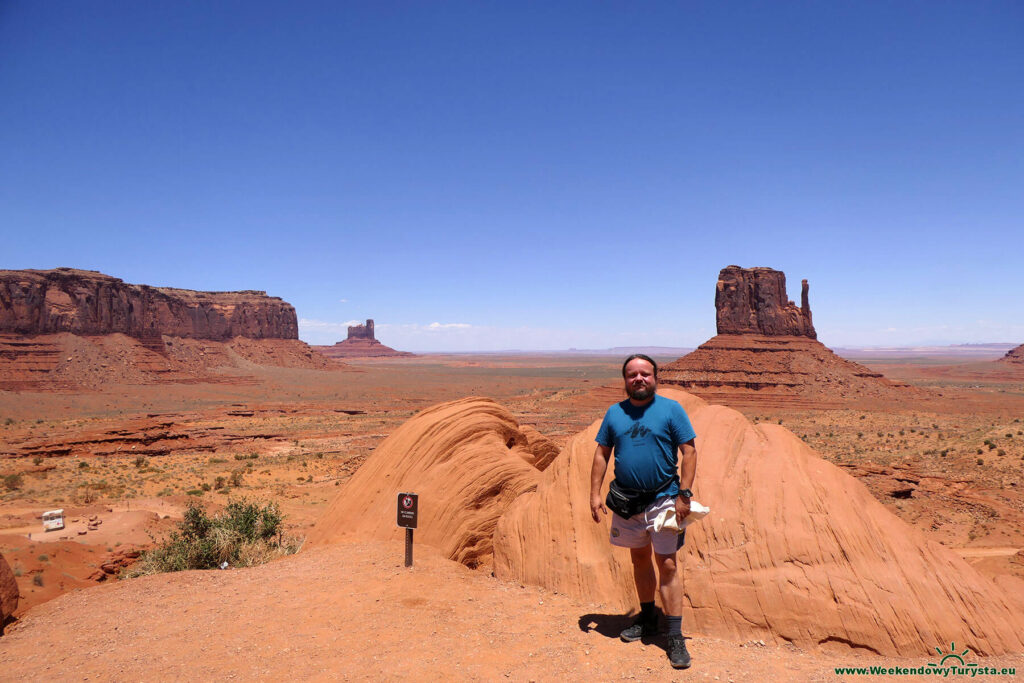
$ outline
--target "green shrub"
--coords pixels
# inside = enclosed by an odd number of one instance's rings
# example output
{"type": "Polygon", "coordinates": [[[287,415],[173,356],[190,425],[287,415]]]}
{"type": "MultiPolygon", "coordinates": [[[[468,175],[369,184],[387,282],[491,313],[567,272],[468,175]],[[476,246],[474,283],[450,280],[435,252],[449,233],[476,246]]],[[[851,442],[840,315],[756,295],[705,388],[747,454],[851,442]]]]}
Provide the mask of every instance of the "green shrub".
{"type": "Polygon", "coordinates": [[[139,455],[134,459],[134,464],[136,468],[141,469],[147,465],[147,459],[143,456],[139,455]]]}
{"type": "Polygon", "coordinates": [[[14,474],[5,475],[3,478],[4,487],[8,490],[13,491],[19,489],[23,484],[23,478],[21,474],[14,473],[14,474]]]}
{"type": "Polygon", "coordinates": [[[42,456],[34,456],[32,461],[34,465],[38,466],[42,464],[43,460],[44,460],[42,456]]]}
{"type": "Polygon", "coordinates": [[[42,573],[36,573],[33,577],[32,582],[36,586],[41,588],[44,584],[44,579],[42,573]]]}
{"type": "Polygon", "coordinates": [[[127,571],[126,576],[136,576],[194,569],[213,569],[226,561],[232,566],[241,567],[258,565],[279,556],[295,553],[299,545],[297,540],[283,537],[282,523],[284,518],[275,502],[263,504],[242,500],[229,502],[225,510],[218,515],[210,516],[199,502],[190,502],[183,519],[161,545],[143,554],[142,558],[127,571]]]}

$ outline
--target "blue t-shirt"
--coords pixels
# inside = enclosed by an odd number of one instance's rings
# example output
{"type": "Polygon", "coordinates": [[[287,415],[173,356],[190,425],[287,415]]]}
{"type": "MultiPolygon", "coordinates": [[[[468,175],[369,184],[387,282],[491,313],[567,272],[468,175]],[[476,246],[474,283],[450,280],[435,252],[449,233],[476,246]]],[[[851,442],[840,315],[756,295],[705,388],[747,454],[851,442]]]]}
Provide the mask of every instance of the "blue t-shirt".
{"type": "Polygon", "coordinates": [[[678,402],[655,394],[653,401],[644,406],[636,407],[627,399],[610,407],[607,411],[596,438],[597,444],[613,448],[615,480],[622,486],[636,489],[655,490],[671,477],[677,477],[664,492],[667,497],[679,494],[677,447],[695,438],[696,434],[685,411],[678,402]]]}

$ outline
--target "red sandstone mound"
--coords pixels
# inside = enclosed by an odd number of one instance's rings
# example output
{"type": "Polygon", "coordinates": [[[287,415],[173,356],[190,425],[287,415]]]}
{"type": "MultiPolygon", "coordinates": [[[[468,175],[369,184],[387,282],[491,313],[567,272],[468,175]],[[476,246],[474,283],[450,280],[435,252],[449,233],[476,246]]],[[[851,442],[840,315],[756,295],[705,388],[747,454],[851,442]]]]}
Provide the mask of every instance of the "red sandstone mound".
{"type": "Polygon", "coordinates": [[[1009,351],[1004,357],[1000,359],[1001,362],[1017,364],[1024,364],[1024,344],[1023,344],[1009,351]]]}
{"type": "Polygon", "coordinates": [[[822,407],[865,398],[901,398],[920,391],[891,381],[863,366],[841,358],[816,340],[808,298],[808,282],[802,281],[801,307],[787,300],[784,273],[768,268],[743,269],[736,265],[721,270],[716,289],[717,335],[689,354],[664,366],[659,371],[660,383],[680,386],[706,399],[733,405],[761,404],[822,407]]]}
{"type": "Polygon", "coordinates": [[[19,599],[19,592],[15,576],[13,572],[2,555],[0,555],[0,634],[2,634],[5,622],[15,611],[17,607],[19,599]]]}
{"type": "Polygon", "coordinates": [[[238,373],[220,373],[223,368],[244,368],[249,364],[319,369],[338,367],[297,339],[297,317],[291,305],[262,291],[205,292],[127,284],[116,278],[91,271],[62,268],[48,271],[0,271],[0,390],[94,388],[107,384],[197,381],[239,381],[238,373]]]}
{"type": "MultiPolygon", "coordinates": [[[[701,633],[742,641],[757,637],[807,647],[850,647],[878,653],[919,656],[950,640],[981,654],[1024,652],[1024,593],[1015,582],[1006,594],[952,551],[931,542],[887,511],[857,480],[822,459],[783,426],[753,425],[737,412],[670,389],[663,393],[684,403],[697,429],[700,458],[695,492],[713,512],[690,531],[685,554],[687,590],[685,621],[701,633]]],[[[504,409],[486,399],[466,399],[436,406],[419,414],[390,436],[341,491],[309,538],[316,545],[345,537],[400,539],[394,516],[398,491],[420,493],[420,524],[416,538],[471,566],[492,561],[496,577],[537,585],[623,611],[636,607],[628,553],[608,544],[608,520],[595,525],[589,513],[589,474],[598,422],[572,439],[543,473],[529,466],[519,452],[524,436],[504,409]]]]}
{"type": "Polygon", "coordinates": [[[534,464],[545,461],[552,445],[535,430],[525,434],[505,408],[487,398],[467,398],[435,406],[419,413],[391,434],[345,485],[306,539],[309,546],[337,541],[346,536],[381,539],[401,538],[402,531],[396,527],[396,503],[398,492],[419,493],[419,525],[416,538],[441,549],[449,558],[473,567],[491,556],[493,530],[499,516],[521,493],[534,489],[540,471],[534,464]]]}
{"type": "Polygon", "coordinates": [[[314,346],[316,350],[330,358],[369,357],[411,357],[415,354],[396,350],[384,345],[375,338],[375,325],[373,319],[368,319],[365,325],[348,326],[348,335],[346,339],[331,346],[314,346]]]}

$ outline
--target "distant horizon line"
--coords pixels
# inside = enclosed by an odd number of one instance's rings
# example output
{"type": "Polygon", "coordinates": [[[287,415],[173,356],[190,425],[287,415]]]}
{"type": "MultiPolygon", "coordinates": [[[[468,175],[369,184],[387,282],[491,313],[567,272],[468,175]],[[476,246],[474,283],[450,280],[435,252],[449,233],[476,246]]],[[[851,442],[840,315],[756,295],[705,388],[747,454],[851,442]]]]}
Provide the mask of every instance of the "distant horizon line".
{"type": "MultiPolygon", "coordinates": [[[[694,351],[698,346],[653,346],[638,345],[605,348],[531,349],[514,348],[491,350],[431,350],[395,349],[419,355],[458,355],[462,354],[483,355],[522,354],[595,355],[615,355],[638,352],[653,355],[685,354],[694,351]]],[[[888,352],[957,351],[983,353],[1003,353],[1018,347],[1022,343],[1006,342],[983,342],[979,343],[931,344],[881,345],[853,345],[828,347],[834,351],[861,352],[888,352]]],[[[306,342],[311,346],[332,346],[321,344],[313,344],[306,342]]]]}

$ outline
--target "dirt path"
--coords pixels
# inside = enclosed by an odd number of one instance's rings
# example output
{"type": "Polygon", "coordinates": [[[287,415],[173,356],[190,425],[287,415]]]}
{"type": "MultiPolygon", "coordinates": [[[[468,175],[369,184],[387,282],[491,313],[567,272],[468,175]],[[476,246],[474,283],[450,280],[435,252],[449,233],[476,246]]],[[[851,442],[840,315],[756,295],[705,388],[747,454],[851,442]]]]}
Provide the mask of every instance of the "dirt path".
{"type": "MultiPolygon", "coordinates": [[[[927,652],[917,661],[883,659],[844,652],[808,654],[792,648],[735,643],[691,634],[692,669],[673,672],[658,642],[623,644],[615,635],[628,622],[597,604],[581,604],[545,590],[502,583],[481,572],[444,560],[428,547],[417,547],[415,568],[403,568],[401,544],[361,543],[320,548],[256,569],[183,573],[142,578],[70,593],[32,610],[0,639],[0,669],[9,680],[169,680],[176,679],[549,681],[554,680],[638,680],[801,681],[856,680],[863,677],[837,677],[834,666],[920,666],[929,661],[927,652]]],[[[988,666],[1014,666],[1024,672],[1024,656],[975,661],[988,666]]]]}

